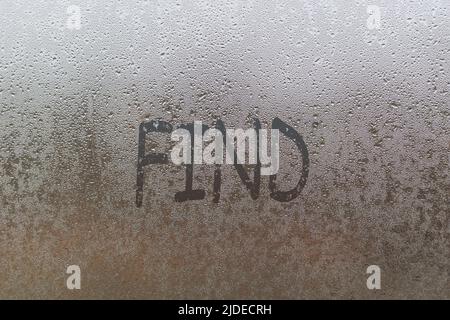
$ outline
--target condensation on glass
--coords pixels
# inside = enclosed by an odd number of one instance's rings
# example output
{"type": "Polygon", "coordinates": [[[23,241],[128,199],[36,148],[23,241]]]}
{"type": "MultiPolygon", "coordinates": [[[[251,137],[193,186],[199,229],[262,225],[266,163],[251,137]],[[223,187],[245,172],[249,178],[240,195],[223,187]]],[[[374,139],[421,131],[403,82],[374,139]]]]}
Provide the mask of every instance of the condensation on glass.
{"type": "MultiPolygon", "coordinates": [[[[1,1],[0,13],[0,298],[61,298],[66,297],[131,298],[450,298],[449,285],[449,175],[450,3],[446,1],[140,1],[1,1]],[[186,187],[186,169],[171,164],[145,165],[141,206],[136,206],[139,126],[157,119],[175,126],[201,121],[209,126],[219,119],[229,128],[251,128],[256,118],[263,128],[270,128],[276,117],[300,134],[308,150],[308,161],[291,140],[282,134],[280,142],[280,169],[276,180],[280,189],[291,190],[301,178],[303,168],[308,165],[307,181],[296,198],[282,203],[271,197],[269,177],[261,176],[259,196],[253,197],[234,166],[222,166],[220,201],[214,201],[214,166],[194,165],[191,187],[204,190],[203,199],[178,202],[174,196],[186,187]],[[81,290],[68,290],[65,285],[67,266],[79,265],[82,276],[81,290]],[[366,285],[368,265],[381,267],[381,290],[369,290],[366,285]]],[[[168,133],[147,134],[145,152],[167,153],[172,142],[168,133]]],[[[250,182],[254,169],[245,167],[250,182]]]]}

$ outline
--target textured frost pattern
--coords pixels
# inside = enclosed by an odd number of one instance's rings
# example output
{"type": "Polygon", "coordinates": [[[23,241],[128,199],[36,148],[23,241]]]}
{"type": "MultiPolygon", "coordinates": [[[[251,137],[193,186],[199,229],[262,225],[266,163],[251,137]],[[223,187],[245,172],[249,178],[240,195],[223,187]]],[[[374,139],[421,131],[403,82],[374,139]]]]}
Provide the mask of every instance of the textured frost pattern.
{"type": "MultiPolygon", "coordinates": [[[[449,177],[450,1],[438,1],[244,1],[86,1],[0,0],[0,298],[450,298],[449,177]],[[249,127],[256,116],[266,128],[276,116],[302,134],[309,151],[309,176],[305,187],[296,199],[283,203],[269,198],[268,177],[262,177],[259,199],[253,200],[232,166],[223,167],[221,202],[212,203],[213,167],[195,166],[194,187],[206,190],[205,200],[174,202],[174,193],[184,190],[185,170],[173,165],[147,165],[142,208],[135,205],[138,129],[141,122],[160,118],[175,125],[199,120],[209,124],[219,117],[228,127],[249,127]],[[82,274],[81,290],[66,289],[66,267],[79,264],[82,274]],[[366,267],[377,264],[382,269],[382,290],[368,290],[366,267]]],[[[297,149],[290,141],[281,139],[281,165],[277,180],[285,190],[296,184],[302,164],[297,149]]],[[[171,143],[168,136],[149,136],[148,147],[166,153],[171,143]]]]}

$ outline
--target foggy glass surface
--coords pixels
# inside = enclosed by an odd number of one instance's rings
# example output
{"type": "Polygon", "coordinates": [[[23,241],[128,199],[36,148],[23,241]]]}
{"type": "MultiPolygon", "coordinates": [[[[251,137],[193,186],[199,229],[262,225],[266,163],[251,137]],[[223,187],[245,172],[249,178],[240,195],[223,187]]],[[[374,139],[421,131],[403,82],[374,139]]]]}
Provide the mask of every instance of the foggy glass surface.
{"type": "MultiPolygon", "coordinates": [[[[449,177],[450,1],[29,1],[0,0],[0,297],[51,298],[81,297],[112,298],[450,298],[449,177]],[[291,126],[304,138],[309,154],[309,173],[306,185],[296,199],[283,203],[270,198],[268,177],[262,176],[259,199],[253,200],[232,166],[223,166],[220,202],[212,202],[214,166],[194,166],[194,187],[206,190],[205,200],[174,202],[175,193],[184,189],[185,169],[171,165],[146,166],[142,207],[135,206],[139,124],[158,118],[176,125],[200,120],[209,125],[220,118],[227,127],[250,128],[255,117],[267,129],[276,116],[291,126]],[[82,291],[67,291],[65,267],[74,264],[81,266],[83,281],[82,291]],[[366,289],[366,267],[378,264],[382,270],[382,291],[366,289]],[[368,6],[379,7],[379,22],[368,11],[368,6]],[[79,8],[80,25],[76,25],[76,15],[70,6],[79,8]]],[[[279,188],[289,189],[297,183],[302,164],[299,152],[289,140],[282,137],[279,188]]],[[[168,153],[170,136],[148,135],[147,147],[168,153]]]]}

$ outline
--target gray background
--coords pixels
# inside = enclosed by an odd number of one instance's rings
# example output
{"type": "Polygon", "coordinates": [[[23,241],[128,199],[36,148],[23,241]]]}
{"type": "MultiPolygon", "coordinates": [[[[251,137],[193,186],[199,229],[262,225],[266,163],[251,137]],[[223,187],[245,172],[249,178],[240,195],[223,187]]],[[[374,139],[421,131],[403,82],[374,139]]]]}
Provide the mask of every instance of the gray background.
{"type": "MultiPolygon", "coordinates": [[[[443,298],[450,299],[449,274],[449,136],[450,42],[449,1],[59,1],[0,1],[0,298],[443,298]],[[268,177],[262,178],[260,199],[252,200],[232,167],[224,168],[221,202],[212,204],[212,168],[203,165],[195,169],[194,186],[207,189],[205,200],[176,203],[173,195],[184,188],[184,170],[172,165],[146,167],[143,208],[135,208],[135,198],[138,126],[141,121],[161,118],[175,125],[196,120],[209,124],[218,116],[230,127],[249,127],[249,119],[259,117],[266,128],[276,115],[303,135],[310,154],[310,174],[305,188],[298,198],[286,204],[269,198],[268,177]],[[72,292],[65,287],[67,265],[80,265],[82,273],[82,290],[72,292]],[[372,291],[366,288],[366,267],[373,264],[382,267],[382,290],[372,291]],[[81,30],[71,30],[66,27],[68,5],[79,5],[81,12],[81,30]],[[368,29],[367,4],[380,6],[381,28],[368,29]]],[[[286,140],[281,143],[282,162],[278,179],[287,190],[299,179],[299,159],[295,146],[286,140]]],[[[161,137],[166,143],[154,142],[155,148],[167,152],[169,137],[161,137]]]]}

